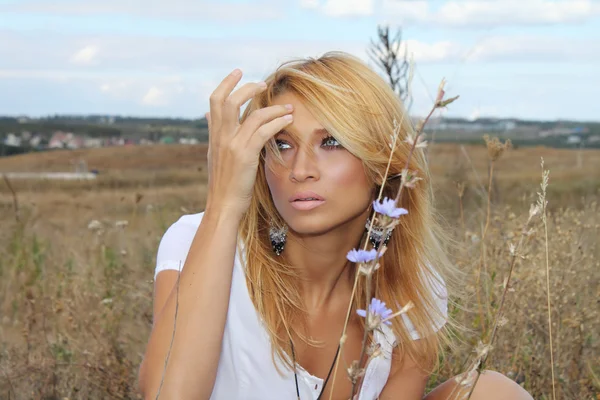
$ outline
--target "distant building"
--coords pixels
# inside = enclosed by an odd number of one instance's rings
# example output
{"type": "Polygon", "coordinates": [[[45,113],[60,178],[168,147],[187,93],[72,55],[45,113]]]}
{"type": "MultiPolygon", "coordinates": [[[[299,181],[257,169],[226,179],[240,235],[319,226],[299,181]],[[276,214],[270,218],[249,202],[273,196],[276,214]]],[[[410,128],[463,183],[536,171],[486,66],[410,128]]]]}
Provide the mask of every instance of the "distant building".
{"type": "Polygon", "coordinates": [[[53,134],[49,142],[48,147],[50,149],[76,149],[83,148],[85,143],[84,138],[80,136],[70,132],[55,131],[53,134]]]}
{"type": "Polygon", "coordinates": [[[582,142],[582,138],[580,136],[574,135],[572,135],[567,138],[567,143],[570,144],[578,144],[582,142]]]}
{"type": "Polygon", "coordinates": [[[98,148],[103,147],[104,142],[102,138],[89,138],[89,137],[84,139],[84,147],[87,148],[98,148]]]}
{"type": "Polygon", "coordinates": [[[514,130],[517,126],[516,122],[511,120],[501,120],[497,121],[493,120],[459,121],[452,121],[442,120],[438,122],[434,120],[429,128],[425,128],[427,129],[445,131],[479,132],[502,132],[514,130]]]}
{"type": "Polygon", "coordinates": [[[179,141],[180,144],[183,144],[194,145],[199,143],[198,139],[194,138],[180,138],[179,141]]]}
{"type": "Polygon", "coordinates": [[[40,146],[42,141],[42,136],[40,135],[34,135],[29,141],[30,146],[34,148],[36,148],[40,146]]]}
{"type": "Polygon", "coordinates": [[[582,134],[586,133],[590,130],[585,127],[576,127],[572,128],[562,127],[557,127],[542,131],[539,134],[540,137],[559,136],[564,136],[578,134],[582,134]]]}
{"type": "Polygon", "coordinates": [[[22,138],[13,133],[8,133],[3,143],[7,146],[20,147],[22,142],[22,138]]]}

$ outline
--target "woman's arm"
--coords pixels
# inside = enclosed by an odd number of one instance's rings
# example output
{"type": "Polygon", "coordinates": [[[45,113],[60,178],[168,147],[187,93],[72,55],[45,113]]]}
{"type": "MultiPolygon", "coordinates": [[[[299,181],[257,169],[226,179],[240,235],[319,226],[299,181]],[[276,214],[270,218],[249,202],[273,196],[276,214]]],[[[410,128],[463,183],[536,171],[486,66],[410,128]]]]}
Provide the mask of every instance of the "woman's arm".
{"type": "Polygon", "coordinates": [[[421,368],[409,357],[404,357],[403,364],[400,361],[399,347],[395,347],[392,356],[392,368],[387,382],[379,398],[381,400],[421,400],[423,399],[429,375],[425,374],[421,368]]]}
{"type": "Polygon", "coordinates": [[[208,190],[206,211],[191,244],[178,285],[173,289],[173,278],[157,278],[156,315],[146,352],[140,371],[140,387],[145,399],[155,399],[159,390],[162,399],[208,399],[211,395],[216,377],[229,301],[238,230],[242,217],[250,205],[262,148],[278,132],[292,122],[293,107],[277,105],[254,110],[240,125],[240,106],[267,88],[267,83],[248,83],[232,93],[242,76],[241,71],[235,70],[223,80],[210,97],[210,113],[206,114],[209,127],[208,174],[208,190]],[[169,290],[170,292],[164,306],[160,304],[169,290]]]}
{"type": "Polygon", "coordinates": [[[155,399],[162,380],[161,399],[208,399],[211,394],[216,376],[229,300],[232,273],[237,241],[237,232],[240,222],[238,217],[223,212],[207,210],[198,229],[191,246],[180,278],[178,294],[175,283],[177,272],[163,272],[157,276],[155,289],[154,320],[153,327],[140,370],[139,381],[140,387],[145,399],[155,399]],[[177,304],[177,324],[166,371],[164,367],[173,335],[175,312],[177,304]]]}

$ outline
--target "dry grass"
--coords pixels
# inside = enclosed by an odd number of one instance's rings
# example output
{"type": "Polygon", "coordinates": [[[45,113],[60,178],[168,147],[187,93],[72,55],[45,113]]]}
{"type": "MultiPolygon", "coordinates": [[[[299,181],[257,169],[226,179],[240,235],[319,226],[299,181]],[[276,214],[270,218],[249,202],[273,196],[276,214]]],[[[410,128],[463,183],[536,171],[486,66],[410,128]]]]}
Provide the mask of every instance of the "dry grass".
{"type": "MultiPolygon", "coordinates": [[[[22,399],[137,398],[135,378],[150,329],[154,259],[161,233],[181,214],[202,211],[206,194],[206,146],[157,146],[70,152],[41,153],[0,159],[0,171],[70,171],[74,159],[85,158],[90,169],[101,170],[97,182],[12,182],[18,197],[21,217],[19,223],[14,218],[12,194],[0,180],[0,398],[22,399]],[[99,220],[101,230],[87,229],[91,220],[99,220]],[[129,221],[126,227],[116,227],[116,221],[129,221]]],[[[550,172],[548,216],[552,316],[557,399],[595,399],[600,393],[600,319],[598,301],[600,294],[600,250],[597,238],[600,226],[600,151],[583,151],[583,168],[577,168],[576,152],[542,148],[512,149],[495,162],[489,223],[483,248],[480,240],[487,219],[488,154],[484,146],[433,145],[429,151],[439,209],[461,246],[451,254],[461,268],[474,278],[465,284],[472,298],[452,311],[454,317],[472,332],[456,332],[461,342],[460,351],[447,357],[438,376],[433,376],[431,384],[462,372],[473,356],[477,340],[488,333],[509,266],[509,243],[514,243],[538,191],[541,175],[539,160],[542,155],[550,172]],[[475,274],[484,259],[480,280],[481,304],[476,302],[475,274]]],[[[535,220],[535,232],[527,237],[513,274],[513,281],[505,306],[508,323],[500,328],[486,367],[508,374],[530,391],[536,399],[548,399],[552,393],[547,318],[545,247],[542,222],[535,220]]]]}

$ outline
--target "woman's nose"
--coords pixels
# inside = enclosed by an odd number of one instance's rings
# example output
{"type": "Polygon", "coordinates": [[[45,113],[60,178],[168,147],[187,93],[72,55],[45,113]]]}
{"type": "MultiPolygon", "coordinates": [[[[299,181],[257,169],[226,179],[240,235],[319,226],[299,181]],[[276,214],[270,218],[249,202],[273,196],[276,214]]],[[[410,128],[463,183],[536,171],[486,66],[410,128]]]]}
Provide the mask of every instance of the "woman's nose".
{"type": "Polygon", "coordinates": [[[318,168],[314,153],[309,150],[303,149],[299,149],[296,153],[293,159],[290,171],[290,180],[300,182],[310,179],[317,180],[319,179],[319,175],[318,168]]]}

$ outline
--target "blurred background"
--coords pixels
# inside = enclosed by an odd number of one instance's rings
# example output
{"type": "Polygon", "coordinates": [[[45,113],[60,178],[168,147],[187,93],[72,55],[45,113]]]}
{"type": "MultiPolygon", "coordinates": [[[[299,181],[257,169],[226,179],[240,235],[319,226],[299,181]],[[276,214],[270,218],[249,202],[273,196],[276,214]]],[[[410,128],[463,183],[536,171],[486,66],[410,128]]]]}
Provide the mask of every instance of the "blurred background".
{"type": "Polygon", "coordinates": [[[460,96],[452,105],[435,112],[424,130],[441,220],[458,245],[447,251],[469,278],[465,285],[472,299],[451,309],[453,317],[469,330],[457,333],[459,349],[445,357],[430,386],[466,370],[479,340],[489,340],[510,268],[514,268],[503,314],[508,324],[500,328],[486,367],[509,375],[539,399],[600,399],[600,250],[598,245],[600,180],[600,80],[600,2],[595,0],[283,0],[194,1],[190,0],[0,0],[0,285],[0,398],[21,399],[140,398],[134,383],[151,325],[154,258],[161,235],[181,214],[201,212],[205,206],[208,96],[233,68],[243,69],[242,83],[262,80],[282,62],[299,57],[317,57],[330,50],[342,50],[362,58],[385,78],[404,101],[415,123],[429,113],[440,82],[445,77],[447,97],[460,96]],[[520,242],[530,205],[538,200],[543,169],[550,171],[546,225],[539,216],[530,221],[516,258],[508,248],[520,242]]]}

